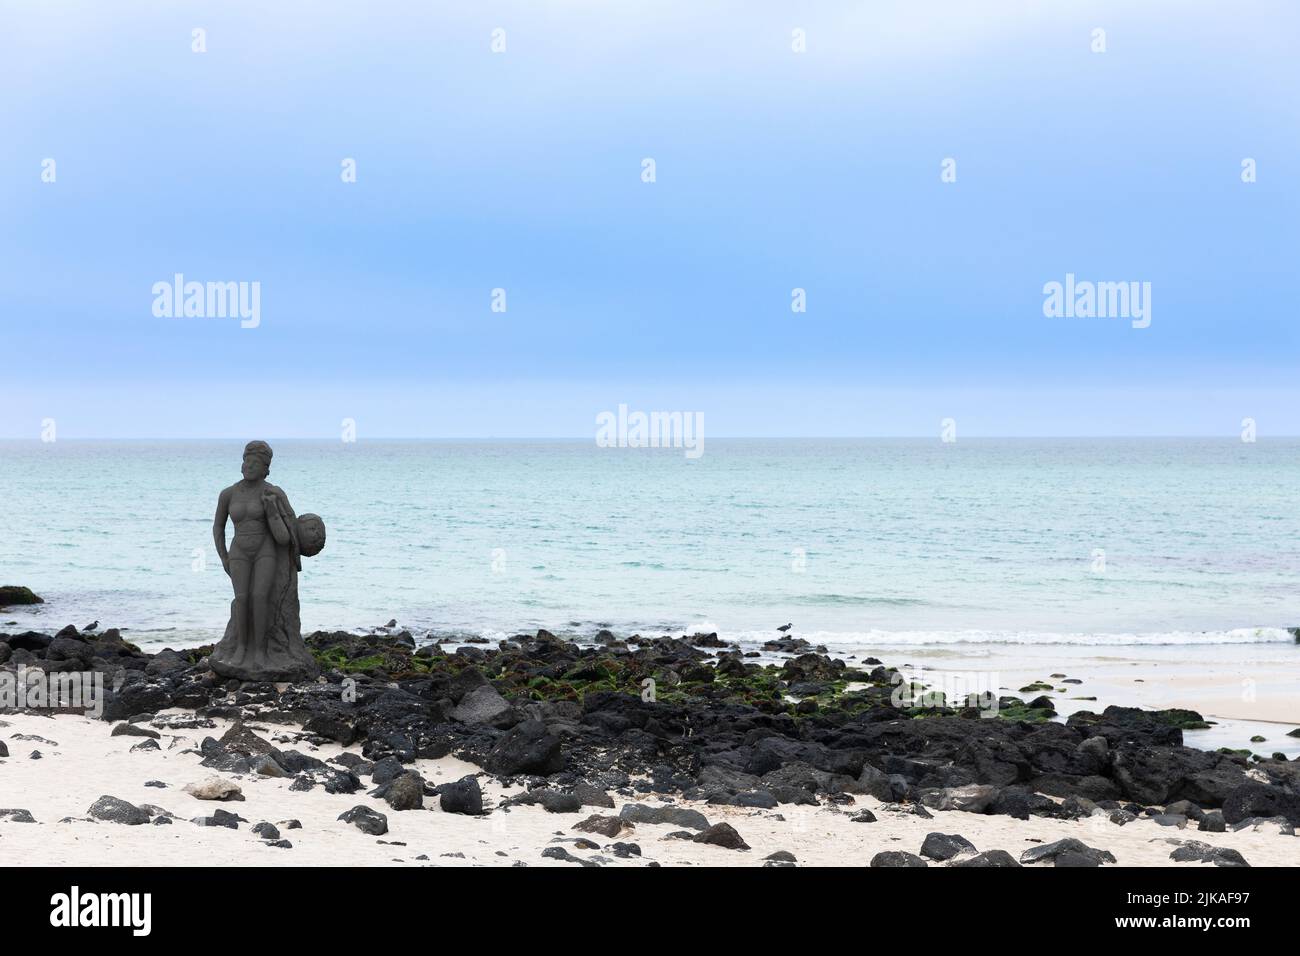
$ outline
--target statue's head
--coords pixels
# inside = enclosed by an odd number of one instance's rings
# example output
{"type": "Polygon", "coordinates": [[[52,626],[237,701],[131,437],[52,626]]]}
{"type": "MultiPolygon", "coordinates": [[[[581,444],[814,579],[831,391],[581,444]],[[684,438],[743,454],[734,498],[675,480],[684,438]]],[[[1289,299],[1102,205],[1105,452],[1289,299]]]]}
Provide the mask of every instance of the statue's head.
{"type": "Polygon", "coordinates": [[[273,453],[269,445],[263,441],[251,441],[245,446],[241,472],[244,478],[249,481],[257,481],[264,478],[268,475],[273,453]]]}
{"type": "Polygon", "coordinates": [[[311,557],[320,553],[324,546],[326,538],[326,531],[323,521],[318,515],[307,513],[297,516],[297,529],[300,552],[305,556],[311,557]]]}

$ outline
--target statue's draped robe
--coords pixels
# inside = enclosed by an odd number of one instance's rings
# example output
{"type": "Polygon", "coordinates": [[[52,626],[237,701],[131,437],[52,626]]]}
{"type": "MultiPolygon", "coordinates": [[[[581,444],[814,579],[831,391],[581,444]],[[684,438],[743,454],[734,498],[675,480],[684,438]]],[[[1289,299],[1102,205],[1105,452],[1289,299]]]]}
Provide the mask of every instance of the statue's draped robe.
{"type": "Polygon", "coordinates": [[[211,668],[221,676],[253,681],[290,681],[312,678],[319,674],[319,666],[304,644],[301,633],[298,575],[301,565],[296,529],[296,516],[283,493],[277,491],[276,497],[282,519],[292,538],[287,546],[275,542],[275,570],[269,593],[266,653],[255,655],[251,648],[239,664],[234,663],[240,639],[235,617],[236,605],[234,599],[224,636],[210,657],[211,668]]]}

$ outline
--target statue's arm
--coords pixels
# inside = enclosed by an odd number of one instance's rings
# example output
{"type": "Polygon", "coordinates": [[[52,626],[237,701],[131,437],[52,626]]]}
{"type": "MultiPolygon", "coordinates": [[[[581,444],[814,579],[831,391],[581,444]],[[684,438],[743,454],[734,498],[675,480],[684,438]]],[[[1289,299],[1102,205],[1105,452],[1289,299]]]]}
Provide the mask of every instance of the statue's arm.
{"type": "Polygon", "coordinates": [[[224,569],[229,573],[229,558],[225,536],[225,528],[229,515],[229,507],[231,495],[230,489],[225,489],[220,493],[214,520],[213,533],[216,549],[224,569]]]}
{"type": "Polygon", "coordinates": [[[293,512],[284,493],[280,489],[276,488],[267,494],[264,500],[265,510],[268,526],[276,542],[281,546],[288,546],[292,539],[289,531],[282,516],[282,512],[293,518],[293,512]]]}

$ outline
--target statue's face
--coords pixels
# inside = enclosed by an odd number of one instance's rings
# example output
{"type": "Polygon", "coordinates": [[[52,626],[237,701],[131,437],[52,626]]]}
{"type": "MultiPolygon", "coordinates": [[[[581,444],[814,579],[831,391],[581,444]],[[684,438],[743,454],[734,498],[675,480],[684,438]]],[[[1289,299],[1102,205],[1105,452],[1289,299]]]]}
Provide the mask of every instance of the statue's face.
{"type": "Polygon", "coordinates": [[[304,514],[298,518],[297,526],[300,549],[303,555],[310,557],[319,554],[325,545],[326,533],[323,521],[315,514],[304,514]]]}
{"type": "Polygon", "coordinates": [[[241,471],[243,478],[249,481],[257,481],[265,478],[268,473],[267,467],[260,457],[252,454],[246,454],[243,459],[241,471]]]}

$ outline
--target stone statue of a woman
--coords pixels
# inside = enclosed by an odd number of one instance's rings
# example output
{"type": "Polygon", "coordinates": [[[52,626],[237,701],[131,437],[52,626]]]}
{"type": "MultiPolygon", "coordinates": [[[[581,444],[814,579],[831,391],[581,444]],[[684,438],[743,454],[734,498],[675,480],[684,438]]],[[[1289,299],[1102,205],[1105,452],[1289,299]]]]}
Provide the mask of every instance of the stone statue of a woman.
{"type": "Polygon", "coordinates": [[[292,681],[316,677],[320,669],[302,641],[297,583],[301,555],[314,556],[324,547],[325,527],[317,515],[296,516],[282,490],[266,481],[272,456],[271,447],[262,441],[252,441],[243,450],[242,480],[220,492],[213,529],[217,551],[233,585],[234,597],[224,637],[210,656],[210,667],[221,676],[252,681],[292,681]],[[228,518],[234,522],[235,533],[228,550],[224,532],[228,518]]]}

